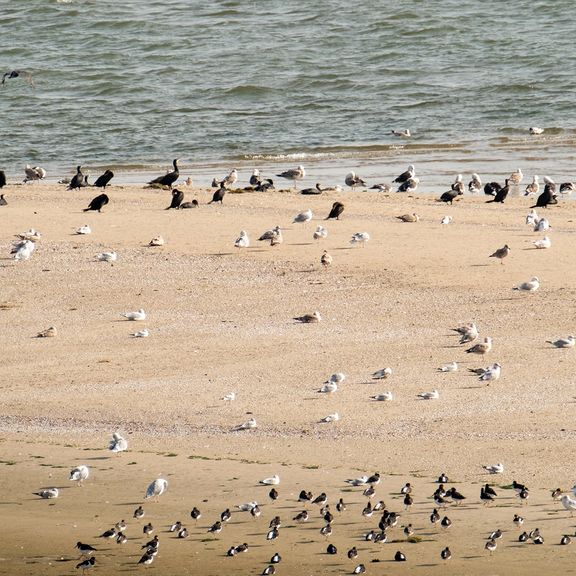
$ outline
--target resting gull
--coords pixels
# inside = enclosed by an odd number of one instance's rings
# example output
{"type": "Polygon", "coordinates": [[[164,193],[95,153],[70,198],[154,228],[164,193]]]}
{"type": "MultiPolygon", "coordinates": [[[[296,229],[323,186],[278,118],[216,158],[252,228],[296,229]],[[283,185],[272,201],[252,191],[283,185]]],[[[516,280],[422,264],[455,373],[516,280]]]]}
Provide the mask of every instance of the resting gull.
{"type": "Polygon", "coordinates": [[[377,401],[389,401],[393,400],[393,395],[391,391],[386,391],[388,392],[381,393],[370,397],[373,399],[377,401]]]}
{"type": "Polygon", "coordinates": [[[52,488],[48,488],[37,491],[39,492],[35,492],[33,493],[43,499],[53,499],[58,498],[59,494],[59,489],[55,487],[50,487],[52,488]]]}
{"type": "Polygon", "coordinates": [[[546,236],[541,239],[534,241],[533,243],[537,249],[546,249],[550,248],[552,243],[551,242],[550,237],[546,236]]]}
{"type": "Polygon", "coordinates": [[[75,231],[77,235],[88,235],[92,233],[91,227],[87,224],[84,225],[76,229],[76,231],[75,231]]]}
{"type": "Polygon", "coordinates": [[[314,233],[313,234],[313,238],[314,240],[325,239],[328,235],[328,229],[321,225],[318,225],[314,233]]]}
{"type": "Polygon", "coordinates": [[[358,232],[354,234],[353,235],[350,241],[350,244],[355,245],[361,245],[363,246],[370,240],[370,236],[368,232],[358,232]]]}
{"type": "Polygon", "coordinates": [[[350,173],[346,175],[345,180],[345,184],[351,188],[353,188],[357,186],[362,186],[366,187],[368,185],[367,184],[363,179],[356,175],[354,171],[351,171],[350,173]]]}
{"type": "Polygon", "coordinates": [[[414,165],[409,165],[408,169],[393,180],[393,183],[397,183],[401,184],[415,177],[415,169],[414,165]]]}
{"type": "Polygon", "coordinates": [[[338,421],[340,418],[339,414],[336,412],[326,416],[319,421],[322,423],[328,423],[338,421]]]}
{"type": "Polygon", "coordinates": [[[307,210],[296,215],[293,220],[293,223],[306,223],[312,220],[313,216],[312,210],[310,209],[307,210]]]}
{"type": "Polygon", "coordinates": [[[140,310],[122,313],[121,315],[131,321],[142,321],[146,319],[146,314],[144,310],[145,309],[138,309],[140,310]]]}
{"type": "Polygon", "coordinates": [[[235,247],[240,248],[246,248],[250,246],[250,242],[246,231],[242,230],[239,236],[236,240],[234,244],[235,247]]]}
{"type": "Polygon", "coordinates": [[[418,177],[413,177],[404,182],[398,187],[397,192],[402,193],[410,193],[415,192],[418,186],[420,181],[418,177]]]}
{"type": "Polygon", "coordinates": [[[90,470],[88,466],[84,465],[79,465],[71,470],[69,476],[69,480],[77,482],[80,487],[83,481],[88,478],[90,474],[90,470]]]}
{"type": "Polygon", "coordinates": [[[438,390],[434,389],[434,390],[428,392],[424,392],[417,394],[417,398],[418,397],[425,400],[439,399],[439,394],[438,390]]]}
{"type": "Polygon", "coordinates": [[[117,261],[117,253],[114,251],[109,251],[111,252],[106,252],[100,253],[95,256],[98,261],[113,262],[117,261]]]}
{"type": "Polygon", "coordinates": [[[534,195],[538,194],[540,189],[539,182],[539,176],[534,174],[532,182],[526,186],[524,194],[525,196],[534,195]]]}
{"type": "Polygon", "coordinates": [[[488,473],[493,474],[502,474],[504,471],[504,465],[501,463],[496,463],[498,464],[482,466],[488,473]]]}
{"type": "Polygon", "coordinates": [[[489,352],[492,348],[492,337],[485,337],[483,341],[477,344],[466,350],[467,353],[471,353],[476,354],[483,355],[489,352]]]}
{"type": "Polygon", "coordinates": [[[258,426],[256,421],[255,418],[250,418],[245,422],[235,427],[234,430],[238,431],[243,430],[248,430],[257,428],[258,426]]]}
{"type": "Polygon", "coordinates": [[[540,285],[538,277],[534,276],[528,281],[522,283],[518,285],[513,288],[515,290],[527,292],[534,292],[538,290],[540,285]]]}
{"type": "Polygon", "coordinates": [[[14,254],[13,258],[18,261],[23,260],[28,260],[31,256],[35,249],[35,243],[31,240],[20,240],[22,241],[13,242],[11,250],[11,254],[14,254]]]}

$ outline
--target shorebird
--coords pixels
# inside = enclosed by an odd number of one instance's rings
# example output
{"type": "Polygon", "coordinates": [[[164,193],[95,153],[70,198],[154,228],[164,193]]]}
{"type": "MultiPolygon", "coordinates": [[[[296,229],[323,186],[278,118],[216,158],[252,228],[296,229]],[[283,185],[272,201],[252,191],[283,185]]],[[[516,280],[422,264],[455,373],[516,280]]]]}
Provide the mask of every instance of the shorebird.
{"type": "Polygon", "coordinates": [[[76,565],[76,569],[82,569],[83,573],[94,566],[96,561],[95,557],[91,557],[81,562],[76,565]]]}
{"type": "Polygon", "coordinates": [[[258,426],[256,421],[255,418],[250,418],[245,422],[235,427],[234,430],[238,431],[243,430],[248,430],[257,428],[258,426]]]}
{"type": "Polygon", "coordinates": [[[407,180],[400,185],[397,190],[398,193],[411,193],[416,191],[418,187],[420,181],[418,177],[414,177],[407,180]]]}
{"type": "Polygon", "coordinates": [[[509,246],[506,243],[502,248],[498,249],[488,257],[494,257],[500,260],[500,263],[503,264],[503,260],[508,256],[511,250],[509,246]]]}
{"type": "Polygon", "coordinates": [[[79,550],[82,555],[87,556],[91,555],[94,552],[98,550],[90,545],[78,541],[75,547],[79,550]]]}
{"type": "Polygon", "coordinates": [[[485,548],[488,552],[489,550],[490,556],[496,550],[497,546],[497,544],[495,540],[491,539],[485,544],[485,548]]]}
{"type": "Polygon", "coordinates": [[[345,184],[351,188],[353,189],[354,187],[358,186],[362,186],[366,187],[368,185],[367,184],[363,179],[356,175],[354,171],[351,171],[350,173],[346,175],[345,180],[345,184]]]}
{"type": "Polygon", "coordinates": [[[450,560],[452,556],[452,554],[449,547],[445,547],[441,552],[441,559],[444,560],[450,560]]]}
{"type": "Polygon", "coordinates": [[[294,188],[296,188],[296,181],[301,180],[305,177],[306,173],[304,168],[301,164],[295,169],[290,169],[276,175],[279,177],[293,181],[294,188]]]}
{"type": "Polygon", "coordinates": [[[53,499],[58,498],[59,494],[59,492],[58,488],[54,487],[50,488],[46,488],[33,493],[43,499],[53,499]]]}
{"type": "Polygon", "coordinates": [[[12,243],[11,253],[16,261],[27,260],[30,258],[35,249],[35,243],[31,240],[23,240],[12,243]]]}
{"type": "Polygon", "coordinates": [[[117,261],[117,253],[114,251],[109,251],[111,252],[106,252],[100,253],[95,256],[98,261],[113,262],[117,261]]]}
{"type": "Polygon", "coordinates": [[[370,235],[366,232],[358,232],[354,234],[353,235],[350,241],[350,244],[354,245],[358,244],[364,246],[370,239],[370,235]]]}
{"type": "Polygon", "coordinates": [[[550,341],[548,340],[545,342],[549,343],[558,348],[570,348],[574,347],[576,343],[576,339],[572,336],[571,335],[569,336],[564,338],[560,338],[554,341],[550,341]]]}
{"type": "Polygon", "coordinates": [[[278,475],[274,475],[274,476],[267,478],[264,479],[259,481],[259,484],[266,485],[278,485],[280,482],[280,478],[278,475]]]}
{"type": "Polygon", "coordinates": [[[520,168],[519,168],[511,174],[508,179],[509,183],[513,185],[517,186],[521,183],[523,178],[523,174],[520,168]]]}
{"type": "Polygon", "coordinates": [[[501,374],[501,366],[499,363],[495,363],[485,369],[485,370],[479,377],[479,381],[487,381],[489,386],[489,381],[494,381],[499,379],[501,374]]]}
{"type": "Polygon", "coordinates": [[[534,292],[538,290],[540,285],[538,277],[534,276],[529,281],[521,283],[512,289],[525,292],[534,292]]]}
{"type": "Polygon", "coordinates": [[[155,247],[162,246],[165,244],[165,240],[162,236],[158,235],[151,239],[148,245],[151,246],[155,247]]]}
{"type": "Polygon", "coordinates": [[[84,225],[76,229],[76,234],[79,235],[87,235],[91,234],[92,231],[90,226],[87,224],[84,225]]]}
{"type": "Polygon", "coordinates": [[[151,482],[146,491],[144,499],[154,498],[156,502],[162,494],[167,490],[168,484],[167,479],[159,478],[151,482]]]}
{"type": "Polygon", "coordinates": [[[42,331],[37,334],[37,338],[44,338],[53,337],[57,336],[57,330],[56,328],[52,326],[42,331]]]}
{"type": "Polygon", "coordinates": [[[415,177],[415,170],[414,165],[409,165],[408,169],[393,180],[393,183],[399,183],[401,184],[415,177]]]}
{"type": "Polygon", "coordinates": [[[321,393],[325,393],[329,394],[334,393],[337,391],[338,387],[336,382],[326,382],[328,383],[324,383],[322,387],[317,391],[321,393]]]}
{"type": "Polygon", "coordinates": [[[425,400],[438,399],[439,397],[439,393],[437,390],[433,390],[429,392],[424,392],[417,394],[417,398],[418,397],[425,400]]]}
{"type": "Polygon", "coordinates": [[[477,173],[473,173],[470,181],[468,184],[468,189],[470,193],[479,193],[482,189],[482,183],[480,178],[477,173]]]}
{"type": "Polygon", "coordinates": [[[493,474],[502,474],[504,471],[504,465],[501,463],[496,463],[498,464],[482,466],[488,473],[493,474]]]}
{"type": "Polygon", "coordinates": [[[326,416],[319,421],[322,423],[328,423],[338,421],[340,418],[338,413],[336,412],[337,413],[333,413],[326,416]]]}
{"type": "Polygon", "coordinates": [[[326,267],[330,266],[332,264],[333,260],[332,256],[325,250],[324,251],[321,257],[320,261],[323,266],[326,267]]]}
{"type": "Polygon", "coordinates": [[[134,311],[123,313],[120,315],[131,321],[142,321],[146,319],[146,314],[144,310],[142,309],[137,310],[139,311],[134,311]]]}
{"type": "Polygon", "coordinates": [[[173,165],[173,170],[148,182],[148,184],[152,185],[165,186],[171,188],[174,183],[178,180],[179,176],[179,169],[177,164],[180,159],[174,159],[172,163],[173,165]]]}
{"type": "Polygon", "coordinates": [[[314,313],[310,314],[306,314],[302,316],[292,318],[295,320],[302,323],[316,323],[320,322],[322,318],[321,317],[320,312],[316,311],[314,313]]]}
{"type": "Polygon", "coordinates": [[[572,499],[569,495],[566,494],[562,496],[561,501],[562,504],[565,509],[570,511],[571,515],[571,517],[576,509],[576,500],[572,499]]]}
{"type": "Polygon", "coordinates": [[[70,470],[69,480],[77,482],[78,486],[81,486],[83,481],[87,479],[90,474],[90,470],[88,466],[84,465],[80,465],[70,470]]]}
{"type": "Polygon", "coordinates": [[[250,241],[249,239],[246,231],[242,230],[240,233],[239,237],[235,240],[234,246],[238,248],[246,248],[250,246],[250,241]]]}
{"type": "Polygon", "coordinates": [[[372,374],[372,379],[386,379],[391,376],[392,372],[392,368],[388,367],[378,370],[372,374]]]}
{"type": "Polygon", "coordinates": [[[314,233],[313,234],[313,239],[316,240],[325,239],[328,235],[328,230],[324,227],[320,225],[318,225],[314,233]]]}
{"type": "Polygon", "coordinates": [[[421,219],[419,217],[416,213],[411,213],[413,214],[406,214],[399,216],[395,217],[398,219],[404,222],[410,223],[417,222],[421,219]]]}
{"type": "Polygon", "coordinates": [[[522,526],[524,522],[524,518],[516,514],[514,514],[513,521],[514,525],[519,528],[522,526]]]}
{"type": "Polygon", "coordinates": [[[388,392],[381,393],[374,396],[371,396],[371,398],[377,401],[389,401],[393,400],[393,395],[391,391],[386,391],[388,392]]]}
{"type": "Polygon", "coordinates": [[[146,328],[130,334],[132,337],[137,338],[144,338],[149,337],[150,333],[148,329],[146,329],[146,328]]]}
{"type": "Polygon", "coordinates": [[[138,520],[144,517],[145,513],[145,512],[142,506],[141,505],[136,509],[135,510],[133,514],[133,517],[138,520]]]}
{"type": "Polygon", "coordinates": [[[537,249],[547,249],[551,247],[551,241],[549,237],[546,236],[541,239],[534,241],[533,242],[533,243],[537,249]]]}
{"type": "Polygon", "coordinates": [[[525,196],[534,195],[538,194],[540,189],[539,182],[539,176],[534,174],[532,182],[526,186],[524,194],[525,196]]]}
{"type": "Polygon", "coordinates": [[[471,353],[476,354],[483,355],[489,352],[492,348],[492,337],[485,337],[483,341],[477,344],[466,350],[467,353],[471,353]]]}
{"type": "Polygon", "coordinates": [[[128,450],[128,443],[126,439],[122,437],[118,432],[114,432],[108,446],[109,450],[116,453],[122,452],[128,450]]]}
{"type": "Polygon", "coordinates": [[[327,217],[326,216],[325,220],[331,219],[335,219],[339,220],[339,216],[341,215],[344,210],[345,207],[343,203],[339,202],[334,202],[332,206],[331,210],[327,217]]]}
{"type": "Polygon", "coordinates": [[[310,209],[307,210],[296,215],[293,220],[293,223],[306,223],[312,220],[313,216],[312,210],[310,209]]]}
{"type": "Polygon", "coordinates": [[[458,371],[458,366],[457,362],[452,362],[443,366],[439,368],[438,367],[438,371],[443,372],[454,372],[458,371]]]}

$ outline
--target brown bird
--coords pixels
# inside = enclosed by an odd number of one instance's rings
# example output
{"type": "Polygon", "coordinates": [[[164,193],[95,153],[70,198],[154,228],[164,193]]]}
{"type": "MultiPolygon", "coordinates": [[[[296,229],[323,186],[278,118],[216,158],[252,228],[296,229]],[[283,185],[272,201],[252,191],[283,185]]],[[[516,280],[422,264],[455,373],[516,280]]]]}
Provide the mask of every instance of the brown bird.
{"type": "Polygon", "coordinates": [[[327,267],[331,265],[333,260],[331,255],[325,250],[321,258],[321,264],[325,267],[327,267]]]}
{"type": "Polygon", "coordinates": [[[411,213],[413,214],[406,214],[399,216],[395,217],[398,219],[404,222],[412,223],[413,222],[418,222],[420,218],[419,217],[416,213],[411,213]]]}
{"type": "Polygon", "coordinates": [[[477,344],[466,350],[467,353],[471,353],[483,355],[491,351],[492,345],[492,337],[485,337],[483,342],[477,344]]]}
{"type": "Polygon", "coordinates": [[[298,317],[294,317],[293,319],[302,323],[316,323],[320,321],[321,319],[320,312],[316,311],[312,314],[308,314],[298,317]]]}
{"type": "Polygon", "coordinates": [[[503,247],[497,250],[488,257],[494,257],[500,260],[501,264],[503,264],[503,259],[507,257],[511,250],[510,248],[506,243],[503,247]]]}
{"type": "Polygon", "coordinates": [[[331,210],[329,214],[326,218],[326,220],[331,219],[335,219],[339,220],[339,216],[341,215],[344,210],[345,207],[343,203],[338,202],[334,202],[331,210]]]}
{"type": "Polygon", "coordinates": [[[54,337],[57,335],[57,331],[55,327],[52,326],[43,331],[39,332],[37,335],[38,338],[43,338],[54,337]]]}

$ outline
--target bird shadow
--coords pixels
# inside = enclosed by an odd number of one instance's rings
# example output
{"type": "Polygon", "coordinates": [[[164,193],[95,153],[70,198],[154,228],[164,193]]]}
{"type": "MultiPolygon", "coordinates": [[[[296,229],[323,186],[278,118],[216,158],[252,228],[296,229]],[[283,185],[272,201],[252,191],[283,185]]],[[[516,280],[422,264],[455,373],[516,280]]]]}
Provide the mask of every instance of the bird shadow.
{"type": "Polygon", "coordinates": [[[492,264],[472,264],[471,267],[488,267],[492,264]]]}

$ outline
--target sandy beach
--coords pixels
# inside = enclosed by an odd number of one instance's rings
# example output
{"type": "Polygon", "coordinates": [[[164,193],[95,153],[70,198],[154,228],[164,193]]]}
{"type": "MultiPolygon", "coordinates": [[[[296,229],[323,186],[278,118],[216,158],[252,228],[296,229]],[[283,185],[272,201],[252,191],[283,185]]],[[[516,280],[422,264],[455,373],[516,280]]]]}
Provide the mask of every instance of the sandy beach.
{"type": "Polygon", "coordinates": [[[0,332],[2,404],[0,419],[3,536],[0,552],[0,575],[77,574],[77,540],[97,547],[95,573],[205,574],[261,574],[275,551],[283,556],[277,575],[348,574],[362,561],[368,574],[533,574],[574,572],[573,546],[558,546],[563,534],[575,535],[576,520],[550,494],[556,487],[570,493],[575,481],[572,452],[575,436],[575,349],[558,349],[545,342],[573,334],[576,273],[574,206],[570,200],[537,212],[551,221],[551,229],[540,234],[524,223],[532,198],[513,197],[503,205],[486,204],[487,197],[466,195],[452,206],[437,202],[435,196],[350,192],[303,196],[294,191],[227,193],[223,205],[208,205],[212,190],[185,189],[186,200],[198,199],[198,209],[166,211],[171,193],[132,185],[109,187],[110,203],[99,213],[82,211],[99,191],[42,184],[5,186],[6,206],[0,206],[0,332]],[[378,471],[383,477],[373,498],[402,516],[384,544],[364,541],[364,534],[377,528],[382,513],[362,517],[367,498],[344,480],[378,471]],[[447,531],[429,523],[439,474],[444,473],[467,500],[439,512],[454,523],[447,531]],[[451,328],[475,321],[482,337],[493,337],[493,349],[484,356],[466,353],[451,328]],[[319,534],[324,522],[316,505],[298,503],[301,489],[327,493],[334,516],[332,538],[319,534]],[[29,261],[16,262],[9,255],[14,235],[32,228],[43,233],[29,261]],[[151,480],[164,477],[170,485],[158,502],[146,501],[143,520],[131,517],[151,480]],[[142,545],[157,533],[162,544],[152,566],[138,566],[142,545]],[[501,378],[488,386],[468,370],[499,362],[501,378]],[[128,523],[125,545],[97,537],[123,518],[128,523]],[[81,488],[68,480],[69,470],[80,463],[91,467],[91,476],[81,488]],[[129,440],[129,451],[111,455],[106,446],[114,430],[129,440]],[[317,393],[325,380],[336,371],[347,375],[334,394],[317,393]],[[276,247],[256,239],[278,224],[285,241],[276,247]],[[258,481],[275,474],[281,478],[275,503],[258,481]],[[216,537],[206,532],[227,507],[233,518],[216,537]],[[519,533],[540,528],[545,544],[518,543],[519,533]],[[489,481],[499,494],[489,507],[480,502],[480,487],[489,481]],[[492,556],[484,548],[487,535],[499,528],[505,533],[492,556]],[[279,539],[267,542],[268,522],[278,514],[282,520],[279,539]],[[536,275],[541,283],[537,293],[523,293],[512,289],[536,275]],[[234,506],[256,500],[263,512],[256,520],[234,506]],[[335,200],[346,204],[340,221],[323,221],[335,200]],[[32,493],[49,486],[61,487],[59,499],[42,500],[32,493]],[[180,540],[167,530],[178,519],[188,527],[191,536],[180,540]],[[508,487],[514,480],[529,486],[527,505],[508,487]],[[410,481],[415,504],[406,511],[399,490],[410,481]],[[319,310],[322,322],[304,325],[292,319],[319,310]],[[372,239],[363,246],[350,246],[352,234],[366,231],[372,239]],[[315,217],[307,224],[292,223],[295,214],[311,208],[315,217]],[[120,314],[143,308],[148,318],[131,323],[120,314]],[[488,256],[506,243],[512,251],[502,263],[488,256]],[[241,230],[246,230],[252,245],[244,250],[233,246],[241,230]],[[113,249],[119,256],[115,263],[97,261],[94,255],[113,249]],[[372,372],[390,366],[394,373],[384,381],[371,380],[372,372]],[[481,466],[502,462],[505,474],[489,476],[481,466]],[[550,250],[536,250],[532,242],[546,235],[553,241],[550,250]],[[229,558],[225,551],[246,541],[249,552],[229,558]],[[317,242],[311,237],[318,223],[328,227],[328,237],[317,242]],[[256,430],[232,431],[252,416],[258,423],[256,430]],[[401,529],[411,523],[418,542],[408,543],[401,529]],[[438,400],[422,401],[416,394],[438,389],[438,400]],[[420,222],[403,223],[396,216],[417,212],[420,222]],[[391,390],[395,399],[380,403],[370,397],[391,390]],[[311,520],[301,525],[292,519],[306,507],[311,520]],[[445,374],[436,369],[456,360],[459,371],[445,374]],[[52,325],[58,330],[55,338],[34,337],[52,325]],[[324,249],[334,258],[330,268],[319,264],[324,249]],[[151,331],[148,339],[129,336],[144,327],[151,331]],[[157,234],[165,239],[164,247],[147,246],[157,234]],[[405,564],[392,561],[397,549],[408,556],[405,564]],[[341,419],[329,424],[319,420],[336,411],[341,419]],[[453,551],[450,562],[439,559],[445,545],[453,551]],[[515,513],[526,518],[520,530],[511,522],[515,513]],[[357,561],[345,557],[352,545],[360,550],[357,561]],[[348,506],[341,515],[333,508],[340,497],[348,506]],[[88,236],[74,233],[84,223],[93,229],[88,236]],[[147,521],[156,527],[151,537],[141,532],[147,521]],[[195,505],[203,512],[196,523],[189,515],[195,505]],[[339,549],[335,556],[325,554],[330,541],[339,549]],[[221,400],[229,392],[237,393],[233,403],[221,400]],[[454,217],[450,225],[439,224],[445,214],[454,217]]]}

